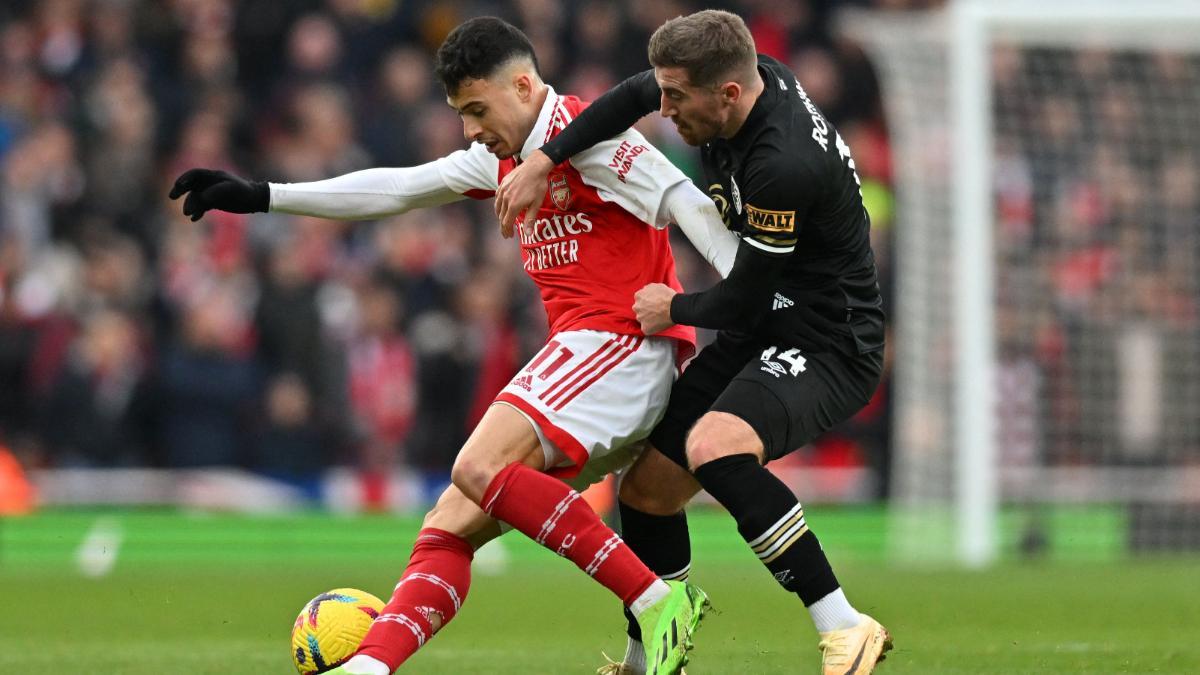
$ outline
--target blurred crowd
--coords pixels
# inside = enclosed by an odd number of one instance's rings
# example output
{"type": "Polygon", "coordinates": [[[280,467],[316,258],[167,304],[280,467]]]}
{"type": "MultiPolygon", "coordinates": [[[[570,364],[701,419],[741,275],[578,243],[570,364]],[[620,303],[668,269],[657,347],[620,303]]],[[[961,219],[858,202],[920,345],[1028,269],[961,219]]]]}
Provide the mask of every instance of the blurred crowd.
{"type": "MultiPolygon", "coordinates": [[[[373,222],[343,223],[279,214],[237,215],[215,212],[192,224],[166,196],[173,178],[189,167],[211,167],[277,183],[314,180],[372,166],[407,166],[429,161],[465,146],[460,123],[432,78],[432,55],[448,31],[470,15],[497,14],[525,29],[535,44],[545,79],[559,90],[590,99],[646,65],[645,45],[652,30],[672,16],[715,4],[744,16],[761,50],[790,64],[853,149],[874,223],[876,251],[887,288],[891,172],[875,77],[861,51],[832,34],[829,19],[842,3],[831,0],[748,1],[719,3],[531,0],[460,2],[380,0],[6,0],[0,7],[0,439],[31,466],[240,466],[304,485],[338,463],[381,474],[397,466],[442,473],[494,395],[545,339],[546,325],[536,291],[521,272],[515,244],[498,236],[491,202],[466,202],[373,222]]],[[[885,386],[867,410],[806,455],[806,461],[884,466],[888,424],[885,386]]],[[[659,120],[647,117],[640,128],[689,174],[696,175],[698,156],[659,120]]],[[[716,277],[681,238],[675,248],[685,288],[701,289],[716,277]]],[[[856,4],[903,8],[937,3],[883,0],[856,4]]]]}
{"type": "Polygon", "coordinates": [[[1009,465],[1144,465],[1195,463],[1200,457],[1200,427],[1195,409],[1200,397],[1200,139],[1193,119],[1200,106],[1200,56],[1168,49],[1132,52],[1097,47],[1083,50],[1007,48],[994,52],[996,159],[995,165],[998,314],[1002,459],[1009,465]]]}

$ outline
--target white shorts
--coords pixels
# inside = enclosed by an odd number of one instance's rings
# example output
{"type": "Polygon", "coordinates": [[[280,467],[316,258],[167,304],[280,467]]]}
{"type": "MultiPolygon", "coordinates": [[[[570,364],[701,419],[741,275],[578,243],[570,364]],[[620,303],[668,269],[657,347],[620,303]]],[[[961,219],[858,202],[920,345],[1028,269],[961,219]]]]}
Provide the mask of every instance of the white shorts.
{"type": "Polygon", "coordinates": [[[587,480],[568,480],[573,485],[597,481],[608,473],[622,468],[635,458],[645,439],[664,414],[676,372],[676,341],[669,338],[632,336],[592,330],[560,332],[508,383],[494,401],[513,407],[529,420],[540,438],[549,473],[565,480],[579,478],[587,480]]]}

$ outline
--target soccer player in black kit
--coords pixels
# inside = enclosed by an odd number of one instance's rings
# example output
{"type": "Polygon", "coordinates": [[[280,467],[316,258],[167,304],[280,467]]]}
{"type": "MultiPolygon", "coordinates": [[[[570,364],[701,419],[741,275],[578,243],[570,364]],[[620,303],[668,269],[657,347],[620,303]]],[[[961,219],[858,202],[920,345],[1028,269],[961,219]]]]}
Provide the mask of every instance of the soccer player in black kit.
{"type": "MultiPolygon", "coordinates": [[[[724,11],[708,10],[667,21],[651,38],[648,52],[653,69],[629,78],[609,91],[508,177],[496,198],[503,231],[508,235],[517,216],[543,201],[548,170],[576,153],[613,136],[654,110],[671,119],[686,142],[700,146],[706,187],[728,227],[741,237],[729,277],[704,292],[679,294],[664,285],[650,284],[637,293],[634,307],[646,335],[678,323],[719,330],[714,342],[703,350],[675,383],[666,415],[650,437],[651,444],[623,479],[619,494],[623,536],[640,558],[663,578],[682,578],[690,570],[690,548],[683,506],[702,487],[726,507],[737,521],[739,532],[785,590],[798,594],[820,632],[824,674],[870,673],[892,644],[890,634],[875,620],[850,606],[815,535],[807,528],[798,498],[763,465],[799,448],[864,407],[876,389],[882,369],[883,314],[866,213],[849,149],[787,68],[770,57],[756,54],[752,36],[740,18],[724,11]]],[[[639,635],[631,628],[631,647],[624,661],[601,670],[610,673],[643,673],[639,635]]]]}

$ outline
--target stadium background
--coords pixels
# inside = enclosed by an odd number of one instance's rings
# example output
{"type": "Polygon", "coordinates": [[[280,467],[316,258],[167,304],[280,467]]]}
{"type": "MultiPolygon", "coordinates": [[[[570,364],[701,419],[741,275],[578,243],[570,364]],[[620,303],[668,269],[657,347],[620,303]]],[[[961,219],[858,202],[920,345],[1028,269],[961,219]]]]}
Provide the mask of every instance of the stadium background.
{"type": "MultiPolygon", "coordinates": [[[[8,446],[30,467],[243,467],[301,485],[317,497],[316,479],[328,466],[352,466],[377,479],[398,466],[444,478],[457,450],[493,395],[545,339],[544,315],[509,243],[496,236],[491,202],[464,203],[359,225],[277,214],[247,216],[215,213],[193,225],[165,195],[172,180],[187,167],[205,166],[283,183],[313,180],[372,166],[411,166],[464,147],[460,122],[432,77],[431,55],[449,29],[469,15],[502,14],[530,32],[547,82],[588,99],[645,66],[644,43],[655,26],[689,7],[684,3],[452,3],[351,0],[299,2],[90,2],[7,2],[0,11],[2,210],[0,270],[0,429],[8,446]]],[[[794,65],[814,97],[854,147],[860,175],[870,182],[880,264],[887,271],[887,148],[870,70],[860,51],[830,38],[823,4],[734,4],[748,19],[761,49],[794,65]]],[[[886,466],[886,405],[878,405],[830,445],[831,461],[886,466]]],[[[697,158],[660,119],[643,124],[647,135],[694,176],[697,158]]],[[[701,289],[713,277],[685,242],[677,248],[685,286],[701,289]]]]}
{"type": "MultiPolygon", "coordinates": [[[[705,6],[730,8],[745,17],[761,50],[789,63],[852,149],[870,213],[885,302],[891,308],[894,174],[884,103],[867,53],[832,29],[834,13],[851,6],[902,12],[940,6],[942,2],[802,0],[786,2],[442,2],[390,0],[7,0],[0,8],[0,492],[0,629],[0,673],[59,668],[117,673],[288,672],[286,636],[299,605],[326,587],[357,585],[386,596],[407,555],[421,507],[444,485],[454,453],[493,395],[545,338],[544,314],[509,242],[496,237],[491,203],[463,203],[375,222],[351,224],[277,214],[212,214],[192,224],[165,195],[176,174],[197,165],[280,182],[312,180],[372,166],[407,166],[431,160],[464,145],[459,121],[431,76],[431,55],[446,33],[464,17],[497,13],[525,29],[534,41],[547,82],[588,99],[644,66],[647,35],[667,18],[705,6]]],[[[1200,633],[1195,555],[1131,556],[1127,510],[1096,506],[1053,509],[1050,528],[1029,530],[1027,510],[1007,510],[1001,520],[1002,563],[985,572],[899,566],[889,559],[887,513],[893,450],[889,378],[860,415],[775,468],[798,490],[852,597],[898,632],[898,650],[881,672],[1197,672],[1200,648],[1167,637],[1200,633]]],[[[611,602],[564,563],[511,536],[486,548],[468,611],[412,663],[414,673],[585,672],[621,648],[620,622],[611,602]],[[562,633],[553,646],[538,638],[540,620],[562,633]],[[568,616],[555,598],[579,598],[568,616]]],[[[798,610],[744,550],[727,515],[700,506],[693,517],[697,577],[724,609],[705,629],[693,668],[696,673],[789,673],[815,658],[815,637],[805,621],[780,621],[798,610]]],[[[696,156],[661,119],[647,118],[639,128],[686,171],[696,176],[696,156]]],[[[683,285],[702,289],[715,278],[682,239],[676,249],[683,285]]],[[[1015,189],[1001,215],[1029,220],[1034,198],[1015,189]]],[[[1195,323],[1195,296],[1165,306],[1172,320],[1195,323]]],[[[1102,196],[1081,190],[1065,208],[1094,211],[1102,196]]],[[[1093,268],[1087,259],[1066,270],[1070,293],[1093,268]]]]}

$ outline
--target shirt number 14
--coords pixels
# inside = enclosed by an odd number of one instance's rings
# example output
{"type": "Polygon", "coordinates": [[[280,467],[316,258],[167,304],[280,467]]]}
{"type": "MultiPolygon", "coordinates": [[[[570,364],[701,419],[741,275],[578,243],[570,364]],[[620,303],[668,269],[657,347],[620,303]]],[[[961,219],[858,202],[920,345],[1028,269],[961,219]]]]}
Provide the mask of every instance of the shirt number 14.
{"type": "Polygon", "coordinates": [[[775,355],[779,347],[772,346],[764,350],[760,358],[764,365],[761,369],[777,377],[787,371],[795,377],[806,370],[806,360],[800,353],[800,349],[792,348],[775,355]],[[789,368],[785,368],[780,362],[788,364],[789,368]]]}

